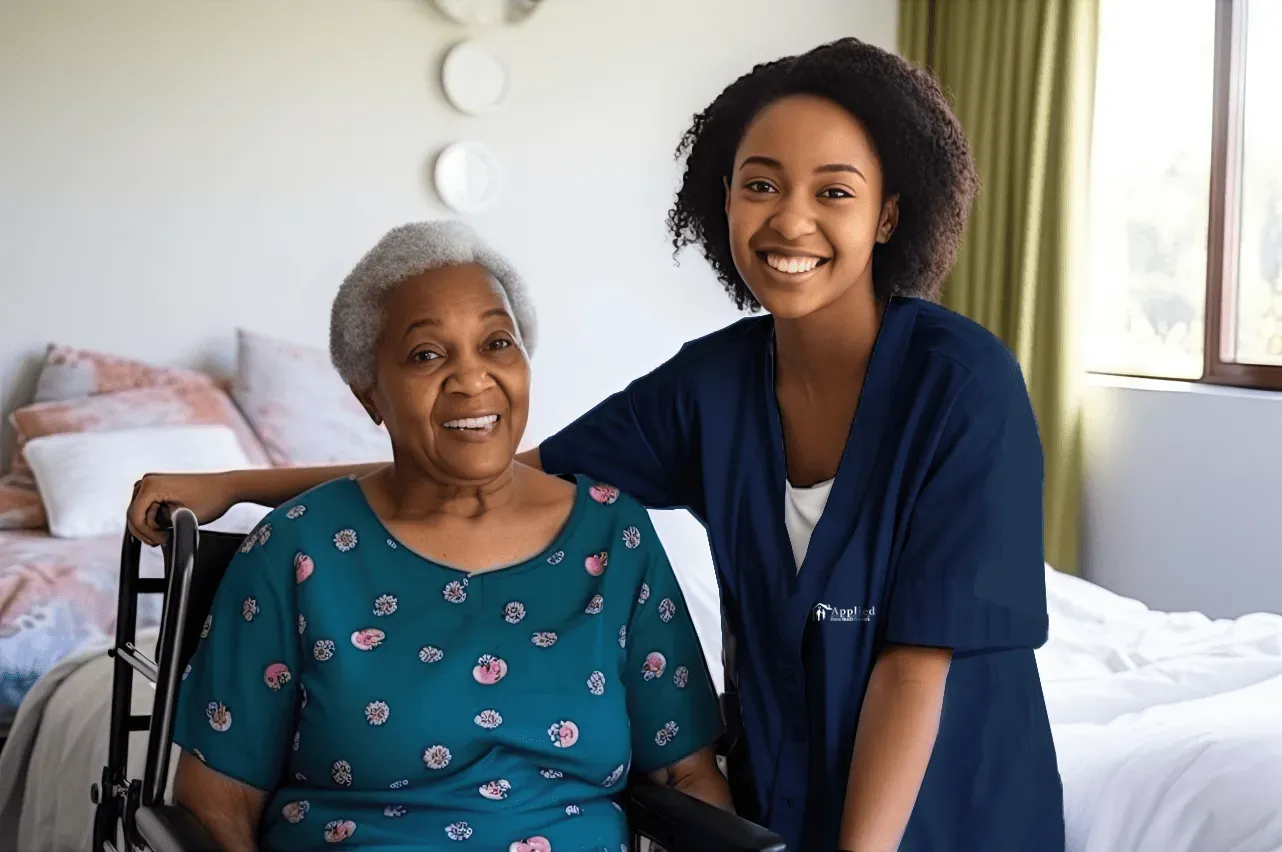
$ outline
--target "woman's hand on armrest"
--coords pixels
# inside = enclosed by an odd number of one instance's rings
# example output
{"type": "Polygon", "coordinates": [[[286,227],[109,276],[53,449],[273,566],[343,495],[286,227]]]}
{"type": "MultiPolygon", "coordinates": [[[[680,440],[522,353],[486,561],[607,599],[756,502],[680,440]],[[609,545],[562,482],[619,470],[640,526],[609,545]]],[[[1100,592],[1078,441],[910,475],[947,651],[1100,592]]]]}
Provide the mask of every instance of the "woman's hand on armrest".
{"type": "Polygon", "coordinates": [[[256,852],[258,827],[268,797],[266,793],[221,775],[184,750],[180,756],[175,779],[174,792],[175,802],[190,811],[204,826],[218,845],[228,852],[256,852]]]}
{"type": "Polygon", "coordinates": [[[162,542],[165,532],[158,516],[161,508],[186,507],[192,511],[202,525],[218,519],[237,503],[253,503],[274,507],[322,483],[348,475],[363,476],[386,465],[379,463],[321,467],[256,469],[205,474],[148,474],[136,484],[127,516],[128,528],[135,538],[155,547],[162,542]]]}
{"type": "Polygon", "coordinates": [[[669,766],[649,773],[650,779],[659,784],[672,787],[686,794],[729,812],[734,812],[729,786],[724,776],[719,771],[714,750],[710,747],[706,747],[669,766]]]}

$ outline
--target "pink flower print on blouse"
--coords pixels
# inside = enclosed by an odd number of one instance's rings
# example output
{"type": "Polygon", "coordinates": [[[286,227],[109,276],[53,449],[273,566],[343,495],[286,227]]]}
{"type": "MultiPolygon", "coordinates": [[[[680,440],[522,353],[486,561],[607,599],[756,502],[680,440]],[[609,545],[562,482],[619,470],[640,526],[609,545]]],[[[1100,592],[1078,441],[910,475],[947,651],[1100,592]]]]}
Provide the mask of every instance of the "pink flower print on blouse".
{"type": "Polygon", "coordinates": [[[243,603],[242,609],[242,613],[245,621],[252,622],[254,618],[260,611],[257,601],[252,597],[247,597],[243,603]]]}
{"type": "Polygon", "coordinates": [[[255,538],[255,544],[260,546],[266,544],[270,537],[272,530],[270,523],[264,523],[259,529],[255,538]]]}
{"type": "Polygon", "coordinates": [[[399,818],[405,816],[408,812],[404,806],[397,805],[385,807],[383,813],[385,817],[392,818],[399,818]]]}
{"type": "Polygon", "coordinates": [[[373,614],[377,616],[386,616],[395,613],[398,605],[398,601],[396,597],[388,594],[384,594],[377,598],[373,607],[373,614]]]}
{"type": "Polygon", "coordinates": [[[352,772],[350,764],[344,760],[338,760],[333,763],[331,770],[331,776],[335,783],[341,786],[350,786],[352,782],[352,772]]]}
{"type": "Polygon", "coordinates": [[[419,658],[421,662],[429,664],[439,662],[443,657],[443,651],[433,646],[428,645],[420,649],[419,654],[419,658]]]}
{"type": "Polygon", "coordinates": [[[327,661],[333,657],[335,649],[335,644],[332,640],[325,639],[316,641],[313,650],[313,655],[316,660],[322,662],[327,661]]]}
{"type": "Polygon", "coordinates": [[[451,603],[461,603],[465,601],[467,597],[466,587],[468,581],[465,579],[462,581],[451,581],[443,588],[443,596],[445,600],[451,603]]]}
{"type": "Polygon", "coordinates": [[[597,594],[592,597],[585,609],[585,613],[592,615],[598,614],[602,611],[603,603],[603,595],[597,594]]]}
{"type": "Polygon", "coordinates": [[[495,801],[506,799],[511,789],[511,785],[506,779],[499,779],[482,785],[477,789],[481,796],[487,799],[495,801]]]}
{"type": "Polygon", "coordinates": [[[564,720],[550,726],[548,733],[553,744],[559,748],[569,748],[578,742],[579,731],[575,722],[564,720]]]}
{"type": "Polygon", "coordinates": [[[666,659],[662,653],[655,651],[647,655],[642,666],[643,679],[648,681],[661,677],[666,667],[666,659]]]}
{"type": "Polygon", "coordinates": [[[291,678],[291,674],[285,664],[277,662],[266,667],[263,678],[266,685],[273,691],[278,691],[281,687],[289,682],[291,678]]]}
{"type": "Polygon", "coordinates": [[[210,725],[216,732],[224,732],[228,730],[232,723],[232,715],[230,709],[223,704],[218,702],[211,702],[207,705],[206,714],[210,725]]]}
{"type": "Polygon", "coordinates": [[[288,519],[293,520],[303,516],[306,511],[306,507],[302,505],[295,505],[287,511],[286,516],[288,519]]]}
{"type": "Polygon", "coordinates": [[[604,483],[600,483],[590,486],[589,493],[592,499],[604,505],[608,505],[614,503],[618,498],[620,493],[618,488],[604,483]]]}
{"type": "Polygon", "coordinates": [[[657,746],[665,746],[674,739],[679,731],[678,725],[673,721],[668,721],[656,734],[654,740],[657,746]]]}
{"type": "Polygon", "coordinates": [[[648,601],[651,593],[650,589],[647,583],[642,583],[638,595],[638,604],[643,605],[648,601]]]}
{"type": "Polygon", "coordinates": [[[684,666],[678,666],[675,670],[673,676],[673,683],[678,688],[684,688],[688,682],[689,670],[684,666]]]}
{"type": "Polygon", "coordinates": [[[423,761],[427,768],[435,770],[445,768],[450,763],[452,756],[448,748],[442,745],[434,745],[425,750],[423,757],[423,761]]]}
{"type": "Polygon", "coordinates": [[[386,635],[384,631],[374,628],[366,628],[353,633],[351,637],[352,644],[357,648],[363,651],[368,651],[377,648],[383,641],[386,635]]]}
{"type": "Polygon", "coordinates": [[[285,820],[291,823],[296,824],[302,821],[310,809],[310,803],[305,800],[287,803],[282,809],[281,812],[285,820]]]}
{"type": "Polygon", "coordinates": [[[625,765],[621,764],[606,777],[602,783],[602,786],[607,787],[611,787],[621,779],[626,769],[625,765]]]}
{"type": "Polygon", "coordinates": [[[373,701],[368,704],[365,709],[365,716],[370,725],[376,726],[380,726],[386,722],[390,714],[390,709],[386,702],[380,701],[373,701]]]}
{"type": "Polygon", "coordinates": [[[546,631],[534,633],[531,640],[536,647],[545,648],[552,647],[556,642],[558,637],[555,632],[546,631]]]}
{"type": "Polygon", "coordinates": [[[502,718],[498,711],[490,709],[482,711],[474,717],[474,722],[479,726],[486,729],[493,729],[502,724],[502,718]]]}
{"type": "Polygon", "coordinates": [[[326,841],[330,843],[336,843],[344,841],[353,835],[356,830],[356,824],[351,820],[336,820],[328,823],[325,827],[324,836],[326,841]]]}
{"type": "Polygon", "coordinates": [[[513,601],[506,604],[504,608],[504,619],[507,623],[516,624],[522,621],[525,617],[526,613],[526,609],[523,603],[517,601],[513,601]]]}
{"type": "Polygon", "coordinates": [[[487,654],[481,656],[473,670],[474,680],[484,685],[494,685],[506,675],[508,668],[506,662],[499,658],[487,654]]]}
{"type": "Polygon", "coordinates": [[[551,780],[555,780],[563,778],[563,774],[561,771],[552,769],[541,769],[540,774],[546,779],[551,780]]]}
{"type": "Polygon", "coordinates": [[[575,816],[580,815],[581,811],[579,806],[571,804],[566,806],[565,810],[566,816],[575,816]]]}
{"type": "Polygon", "coordinates": [[[624,530],[622,536],[625,546],[629,549],[634,549],[639,546],[641,539],[640,531],[636,526],[631,526],[624,530]]]}
{"type": "Polygon", "coordinates": [[[592,576],[600,576],[606,569],[608,562],[608,552],[601,552],[587,557],[585,561],[585,570],[592,576]]]}
{"type": "Polygon", "coordinates": [[[334,536],[333,540],[336,548],[341,552],[348,552],[355,548],[357,544],[357,533],[352,529],[349,528],[338,531],[334,536]]]}
{"type": "Polygon", "coordinates": [[[564,560],[565,554],[564,550],[559,550],[548,556],[546,561],[550,564],[554,565],[558,564],[564,560]]]}
{"type": "Polygon", "coordinates": [[[306,553],[298,552],[294,559],[294,566],[296,578],[296,582],[300,584],[309,578],[312,574],[314,570],[314,561],[306,553]]]}
{"type": "Polygon", "coordinates": [[[626,648],[627,630],[627,626],[624,625],[620,627],[618,635],[618,643],[621,648],[626,648]]]}
{"type": "Polygon", "coordinates": [[[200,634],[200,638],[207,638],[212,626],[212,613],[204,620],[200,634]]]}
{"type": "Polygon", "coordinates": [[[665,598],[658,604],[658,610],[661,621],[668,622],[674,617],[676,610],[675,603],[669,598],[665,598]]]}
{"type": "Polygon", "coordinates": [[[508,852],[552,852],[552,848],[550,843],[545,837],[539,836],[535,836],[516,841],[510,844],[508,852]]]}
{"type": "Polygon", "coordinates": [[[588,688],[591,694],[597,696],[603,695],[605,686],[605,678],[603,673],[599,671],[593,671],[587,681],[588,688]]]}
{"type": "Polygon", "coordinates": [[[473,830],[466,822],[455,822],[445,828],[445,833],[450,840],[457,841],[464,841],[471,837],[473,830]]]}

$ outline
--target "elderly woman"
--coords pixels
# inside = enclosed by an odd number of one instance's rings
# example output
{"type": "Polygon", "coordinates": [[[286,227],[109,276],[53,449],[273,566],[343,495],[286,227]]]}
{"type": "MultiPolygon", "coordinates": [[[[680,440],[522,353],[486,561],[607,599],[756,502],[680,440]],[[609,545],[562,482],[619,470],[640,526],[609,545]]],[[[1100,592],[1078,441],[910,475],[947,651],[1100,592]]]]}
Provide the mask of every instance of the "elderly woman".
{"type": "Polygon", "coordinates": [[[720,720],[698,640],[676,579],[643,507],[608,484],[548,475],[513,460],[527,417],[534,318],[515,272],[463,225],[427,222],[394,229],[355,267],[332,305],[331,350],[335,365],[374,420],[387,425],[396,461],[365,476],[327,482],[278,507],[250,534],[226,573],[182,688],[175,737],[182,749],[174,792],[226,849],[305,849],[332,843],[381,848],[515,850],[617,850],[627,843],[626,821],[613,799],[636,771],[728,809],[729,795],[710,748],[720,720]]]}

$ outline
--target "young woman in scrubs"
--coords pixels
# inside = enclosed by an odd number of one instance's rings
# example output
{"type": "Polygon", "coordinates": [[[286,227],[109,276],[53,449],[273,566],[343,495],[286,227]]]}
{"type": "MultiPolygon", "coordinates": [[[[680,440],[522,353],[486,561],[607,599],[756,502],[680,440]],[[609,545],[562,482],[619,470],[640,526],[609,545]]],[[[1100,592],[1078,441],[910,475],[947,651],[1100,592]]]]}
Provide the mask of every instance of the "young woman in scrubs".
{"type": "MultiPolygon", "coordinates": [[[[728,713],[740,737],[731,764],[738,812],[784,835],[793,850],[937,852],[1063,852],[1062,787],[1033,650],[1048,638],[1043,555],[1043,454],[1029,398],[1017,360],[991,333],[933,302],[956,251],[978,182],[965,137],[935,81],[892,54],[851,38],[760,66],[727,88],[694,122],[681,144],[687,167],[669,222],[676,248],[697,244],[739,307],[766,311],[700,338],[545,441],[526,461],[553,473],[583,473],[612,483],[654,508],[686,507],[706,526],[716,566],[730,651],[728,713]]],[[[278,503],[322,482],[362,467],[144,478],[131,510],[131,526],[145,541],[159,541],[154,509],[165,502],[188,504],[206,521],[238,501],[278,503]]]]}

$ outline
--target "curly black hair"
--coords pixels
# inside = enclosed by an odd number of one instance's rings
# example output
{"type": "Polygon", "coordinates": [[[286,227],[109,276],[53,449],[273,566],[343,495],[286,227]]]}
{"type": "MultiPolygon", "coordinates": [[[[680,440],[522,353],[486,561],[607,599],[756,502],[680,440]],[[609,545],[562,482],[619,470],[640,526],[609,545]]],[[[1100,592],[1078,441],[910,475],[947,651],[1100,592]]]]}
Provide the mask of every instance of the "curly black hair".
{"type": "Polygon", "coordinates": [[[886,195],[899,193],[899,223],[892,239],[873,248],[873,279],[877,298],[899,295],[937,300],[942,280],[952,266],[979,183],[968,140],[939,85],[931,75],[894,54],[854,38],[843,38],[798,55],[760,64],[726,88],[707,109],[697,114],[678,146],[676,157],[687,157],[682,183],[667,219],[675,252],[696,243],[739,308],[755,311],[761,307],[738,274],[732,258],[723,186],[732,174],[734,154],[748,125],[763,108],[788,95],[813,95],[831,100],[851,113],[870,134],[883,168],[886,195]]]}

